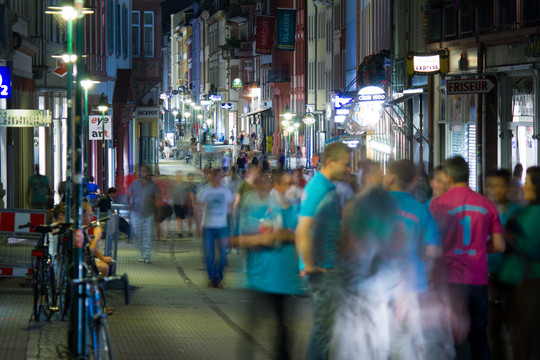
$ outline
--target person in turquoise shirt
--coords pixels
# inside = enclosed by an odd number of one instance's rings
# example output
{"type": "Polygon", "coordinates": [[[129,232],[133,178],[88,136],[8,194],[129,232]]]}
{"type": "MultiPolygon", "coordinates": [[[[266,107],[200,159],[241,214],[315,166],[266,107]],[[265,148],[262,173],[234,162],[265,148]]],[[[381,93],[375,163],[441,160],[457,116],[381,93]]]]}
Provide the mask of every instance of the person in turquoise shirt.
{"type": "Polygon", "coordinates": [[[322,167],[306,185],[300,207],[300,216],[296,232],[296,245],[300,256],[305,266],[304,270],[312,295],[313,326],[308,344],[307,359],[327,359],[329,355],[329,350],[334,311],[333,294],[327,290],[325,283],[331,282],[336,274],[339,267],[339,253],[342,244],[341,229],[341,216],[340,201],[332,181],[343,179],[347,173],[351,173],[351,149],[343,143],[333,143],[326,147],[322,156],[322,167]]]}
{"type": "MultiPolygon", "coordinates": [[[[495,359],[505,352],[505,347],[508,347],[507,340],[508,336],[502,335],[512,328],[509,322],[510,316],[508,305],[508,287],[498,281],[498,275],[503,257],[503,253],[492,253],[488,255],[489,281],[488,289],[489,295],[488,324],[488,341],[491,353],[495,359]]],[[[503,226],[505,226],[508,220],[514,216],[521,208],[518,204],[514,203],[509,200],[509,193],[511,177],[511,171],[504,169],[492,169],[486,173],[486,195],[496,206],[499,212],[499,217],[503,226]]]]}
{"type": "Polygon", "coordinates": [[[540,166],[535,166],[527,169],[526,181],[523,187],[523,195],[528,204],[506,223],[506,227],[509,249],[504,255],[499,276],[501,280],[514,279],[510,284],[509,311],[511,315],[512,327],[516,330],[510,332],[510,336],[515,359],[540,359],[540,254],[540,166]]]}
{"type": "MultiPolygon", "coordinates": [[[[239,234],[233,241],[240,247],[247,249],[246,262],[247,287],[250,291],[253,298],[247,325],[251,333],[256,331],[255,320],[258,313],[273,313],[277,321],[277,333],[275,345],[275,359],[290,359],[288,348],[288,330],[285,320],[285,309],[292,295],[302,294],[298,265],[298,260],[294,244],[294,230],[297,214],[292,206],[287,206],[282,197],[289,186],[286,177],[282,174],[275,174],[272,180],[270,174],[260,173],[257,178],[255,190],[246,194],[239,219],[239,234]],[[271,196],[271,190],[277,194],[271,196]]],[[[247,349],[241,348],[242,357],[255,358],[254,353],[255,347],[251,346],[247,349]]]]}

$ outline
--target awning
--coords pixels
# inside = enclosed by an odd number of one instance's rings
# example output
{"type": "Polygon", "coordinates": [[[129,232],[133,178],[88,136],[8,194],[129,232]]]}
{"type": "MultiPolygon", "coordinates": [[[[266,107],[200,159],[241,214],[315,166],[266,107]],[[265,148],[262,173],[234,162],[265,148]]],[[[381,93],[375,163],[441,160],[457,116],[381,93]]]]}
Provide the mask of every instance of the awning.
{"type": "Polygon", "coordinates": [[[247,117],[255,115],[261,113],[265,111],[271,110],[271,108],[268,108],[264,109],[260,109],[256,111],[251,112],[243,114],[240,115],[241,119],[243,117],[247,117]]]}

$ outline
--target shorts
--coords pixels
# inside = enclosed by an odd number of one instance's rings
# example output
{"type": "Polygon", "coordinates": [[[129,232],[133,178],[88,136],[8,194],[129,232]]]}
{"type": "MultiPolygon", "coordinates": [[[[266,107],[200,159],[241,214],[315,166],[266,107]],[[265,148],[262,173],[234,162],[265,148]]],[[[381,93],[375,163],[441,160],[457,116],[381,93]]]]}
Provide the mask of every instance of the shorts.
{"type": "Polygon", "coordinates": [[[185,219],[187,217],[188,213],[188,207],[185,205],[179,205],[175,204],[174,206],[174,210],[176,217],[177,218],[181,219],[185,219]]]}
{"type": "Polygon", "coordinates": [[[162,205],[161,207],[160,216],[156,217],[156,222],[159,223],[163,222],[164,220],[173,214],[173,212],[170,206],[168,205],[162,205]]]}

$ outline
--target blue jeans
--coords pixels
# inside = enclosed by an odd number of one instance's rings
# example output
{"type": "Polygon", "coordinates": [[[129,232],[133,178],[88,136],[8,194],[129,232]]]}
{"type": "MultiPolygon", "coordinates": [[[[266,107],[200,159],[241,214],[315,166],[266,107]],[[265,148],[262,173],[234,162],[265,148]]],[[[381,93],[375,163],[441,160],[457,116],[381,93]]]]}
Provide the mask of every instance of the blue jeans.
{"type": "Polygon", "coordinates": [[[223,228],[203,228],[202,235],[203,244],[208,276],[209,280],[216,281],[221,281],[223,278],[223,272],[226,262],[226,252],[228,245],[228,231],[227,226],[223,228]],[[215,245],[216,239],[218,243],[220,255],[219,258],[219,262],[215,262],[215,245]]]}
{"type": "Polygon", "coordinates": [[[334,274],[330,273],[318,274],[309,275],[307,279],[309,286],[311,290],[312,300],[313,325],[308,344],[306,358],[309,360],[329,359],[329,351],[335,312],[336,308],[335,300],[331,288],[327,285],[331,284],[334,274]]]}

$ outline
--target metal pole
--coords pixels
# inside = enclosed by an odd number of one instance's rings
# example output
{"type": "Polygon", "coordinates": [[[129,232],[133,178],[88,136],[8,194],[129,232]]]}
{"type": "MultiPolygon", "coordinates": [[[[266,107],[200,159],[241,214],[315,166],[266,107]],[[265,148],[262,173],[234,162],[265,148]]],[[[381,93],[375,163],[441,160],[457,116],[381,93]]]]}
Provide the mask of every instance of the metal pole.
{"type": "Polygon", "coordinates": [[[67,153],[66,170],[66,182],[67,186],[66,191],[66,212],[65,214],[66,222],[69,222],[71,218],[71,208],[72,186],[72,161],[73,155],[69,150],[72,145],[72,127],[73,123],[72,104],[72,94],[73,72],[73,64],[71,61],[71,56],[73,52],[73,20],[67,20],[67,40],[68,56],[69,58],[67,66],[67,92],[66,96],[67,100],[67,145],[68,149],[67,153]]]}
{"type": "Polygon", "coordinates": [[[295,130],[295,148],[296,164],[296,168],[298,168],[298,130],[295,130]]]}
{"type": "Polygon", "coordinates": [[[84,95],[84,121],[82,133],[82,137],[84,146],[84,159],[83,157],[84,170],[83,177],[84,185],[86,185],[88,177],[88,149],[87,142],[88,138],[87,134],[88,126],[88,89],[85,88],[84,95]]]}
{"type": "Polygon", "coordinates": [[[102,190],[105,191],[106,185],[106,169],[105,165],[106,163],[106,159],[105,130],[105,111],[102,111],[102,190]]]}
{"type": "Polygon", "coordinates": [[[290,137],[291,133],[292,132],[288,131],[288,158],[289,170],[293,169],[292,168],[291,159],[291,139],[290,137]]]}

